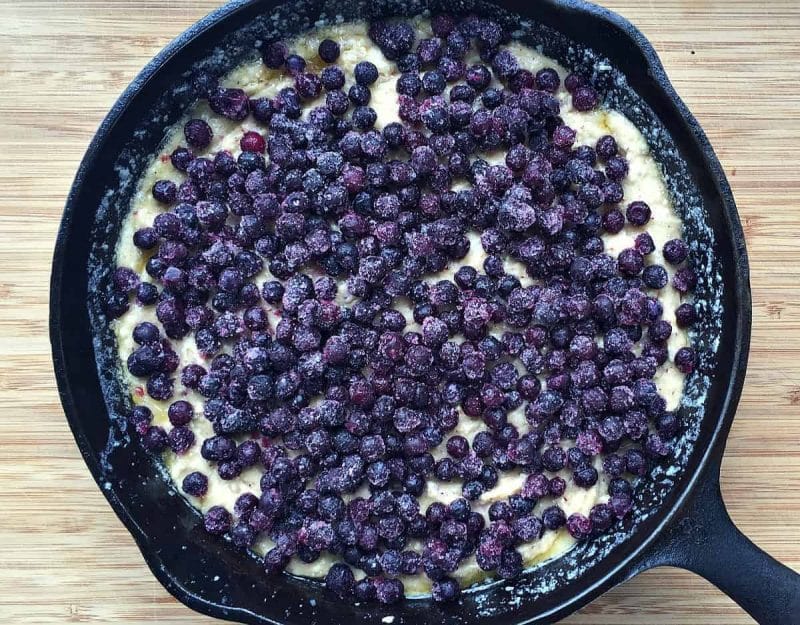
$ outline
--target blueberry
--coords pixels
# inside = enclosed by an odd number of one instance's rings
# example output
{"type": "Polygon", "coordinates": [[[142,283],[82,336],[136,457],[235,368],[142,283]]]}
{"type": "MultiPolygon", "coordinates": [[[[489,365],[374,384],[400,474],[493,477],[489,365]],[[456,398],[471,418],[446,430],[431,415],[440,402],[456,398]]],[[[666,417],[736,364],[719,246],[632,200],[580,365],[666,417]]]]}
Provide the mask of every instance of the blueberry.
{"type": "Polygon", "coordinates": [[[236,443],[231,439],[224,436],[214,436],[203,441],[201,448],[201,456],[207,460],[220,462],[233,459],[236,449],[236,443]]]}
{"type": "Polygon", "coordinates": [[[663,249],[663,254],[666,261],[673,265],[679,265],[688,257],[688,245],[683,241],[679,239],[673,239],[665,242],[663,249]]]}
{"type": "Polygon", "coordinates": [[[201,497],[205,495],[208,489],[208,478],[201,472],[196,471],[190,473],[185,476],[182,482],[182,487],[183,491],[190,495],[197,497],[201,497]]]}
{"type": "Polygon", "coordinates": [[[572,92],[572,103],[575,109],[582,112],[590,111],[598,106],[600,98],[597,92],[592,87],[586,86],[580,86],[572,92]]]}
{"type": "Polygon", "coordinates": [[[353,125],[360,130],[366,130],[372,128],[377,120],[377,113],[371,107],[365,106],[358,106],[353,110],[352,117],[353,125]]]}
{"type": "Polygon", "coordinates": [[[510,51],[503,49],[496,54],[492,60],[492,68],[495,73],[500,79],[505,80],[509,79],[518,69],[518,62],[515,56],[510,51]]]}
{"type": "Polygon", "coordinates": [[[300,72],[295,77],[295,89],[300,97],[306,100],[313,100],[322,92],[323,84],[320,77],[315,74],[306,72],[300,72]]]}
{"type": "Polygon", "coordinates": [[[383,604],[394,604],[401,600],[404,596],[404,588],[403,584],[399,579],[389,578],[384,578],[376,581],[376,597],[379,602],[383,604]]]}
{"type": "Polygon", "coordinates": [[[214,112],[234,121],[242,121],[249,113],[249,100],[246,93],[242,90],[233,88],[231,89],[221,89],[209,98],[209,105],[214,112]]]}
{"type": "Polygon", "coordinates": [[[272,69],[278,69],[282,67],[286,61],[288,54],[288,49],[285,43],[279,41],[277,42],[273,42],[265,46],[262,56],[263,61],[266,66],[272,69]]]}
{"type": "Polygon", "coordinates": [[[595,468],[590,465],[584,465],[576,469],[573,475],[573,482],[578,486],[582,488],[589,488],[597,482],[598,474],[595,468]]]}
{"type": "Polygon", "coordinates": [[[172,429],[168,434],[169,445],[173,452],[177,454],[183,454],[194,444],[195,436],[191,429],[185,426],[179,426],[172,429]]]}
{"type": "Polygon", "coordinates": [[[152,194],[154,198],[157,201],[164,204],[172,204],[177,198],[177,187],[174,182],[167,180],[159,180],[152,186],[152,194]]]}
{"type": "Polygon", "coordinates": [[[651,209],[645,202],[639,201],[634,201],[629,204],[626,210],[626,215],[629,222],[636,226],[643,226],[650,220],[651,214],[651,209]]]}
{"type": "Polygon", "coordinates": [[[696,356],[694,350],[689,347],[682,347],[675,353],[674,360],[675,364],[679,371],[688,375],[696,368],[696,356]]]}
{"type": "Polygon", "coordinates": [[[524,542],[535,540],[541,537],[544,529],[542,521],[538,518],[534,516],[524,516],[515,520],[512,524],[516,537],[520,540],[524,542]]]}
{"type": "Polygon", "coordinates": [[[431,70],[425,72],[422,77],[422,87],[425,91],[427,93],[431,95],[438,95],[442,93],[446,86],[446,80],[444,74],[437,70],[431,70]]]}
{"type": "Polygon", "coordinates": [[[356,82],[360,85],[367,86],[373,83],[377,80],[379,75],[377,67],[372,63],[368,61],[361,61],[354,67],[354,75],[356,82]]]}
{"type": "Polygon", "coordinates": [[[558,529],[566,524],[566,516],[563,510],[559,506],[555,505],[547,508],[542,512],[542,522],[547,529],[554,530],[558,529]]]}
{"type": "Polygon", "coordinates": [[[142,440],[144,446],[148,451],[155,452],[160,452],[166,449],[168,445],[168,437],[164,429],[159,426],[150,426],[146,430],[142,440]]]}
{"type": "Polygon", "coordinates": [[[340,563],[335,563],[329,569],[325,577],[325,586],[340,598],[344,599],[352,595],[355,584],[355,579],[351,569],[346,564],[340,563]]]}
{"type": "Polygon", "coordinates": [[[607,161],[616,155],[618,151],[618,147],[616,141],[612,135],[603,135],[596,141],[595,148],[598,157],[604,161],[607,161]]]}
{"type": "Polygon", "coordinates": [[[648,232],[644,232],[637,235],[635,241],[635,249],[643,255],[649,255],[656,249],[652,238],[648,232]]]}
{"type": "Polygon", "coordinates": [[[693,305],[688,303],[684,303],[679,305],[675,311],[675,315],[678,326],[684,328],[691,327],[697,319],[697,314],[693,305]]]}
{"type": "Polygon", "coordinates": [[[203,149],[209,146],[213,137],[213,132],[209,124],[204,119],[195,118],[188,121],[184,127],[184,135],[188,144],[193,148],[203,149]]]}
{"type": "Polygon", "coordinates": [[[578,540],[586,539],[591,535],[592,529],[592,521],[583,515],[578,513],[574,513],[569,516],[566,523],[567,529],[572,537],[578,540]]]}
{"type": "Polygon", "coordinates": [[[535,78],[536,88],[540,90],[555,93],[560,85],[560,79],[557,72],[552,68],[543,68],[536,73],[535,78]]]}
{"type": "Polygon", "coordinates": [[[225,533],[230,529],[231,521],[231,515],[223,506],[213,506],[205,513],[203,521],[206,531],[215,535],[220,535],[225,533]]]}
{"type": "Polygon", "coordinates": [[[460,593],[460,588],[457,581],[448,577],[443,578],[434,582],[432,586],[432,596],[435,602],[451,602],[456,600],[460,593]]]}
{"type": "Polygon", "coordinates": [[[515,549],[511,548],[507,548],[502,551],[500,564],[497,568],[498,575],[506,579],[515,578],[521,574],[523,566],[522,555],[515,549]]]}
{"type": "MultiPolygon", "coordinates": [[[[158,297],[158,290],[156,286],[147,282],[142,282],[137,289],[136,295],[137,301],[143,305],[150,305],[155,303],[158,297]]],[[[127,304],[127,297],[126,302],[127,304]]]]}
{"type": "Polygon", "coordinates": [[[285,62],[286,70],[292,75],[296,75],[301,73],[305,70],[306,66],[306,62],[304,58],[295,54],[291,54],[286,57],[285,62]]]}
{"type": "Polygon", "coordinates": [[[327,63],[333,63],[339,57],[340,51],[340,47],[338,43],[330,39],[325,39],[320,42],[318,49],[318,54],[323,61],[327,63]]]}
{"type": "Polygon", "coordinates": [[[192,420],[194,413],[192,405],[188,402],[184,400],[178,400],[171,404],[168,409],[168,416],[171,424],[177,427],[187,425],[192,420]]]}

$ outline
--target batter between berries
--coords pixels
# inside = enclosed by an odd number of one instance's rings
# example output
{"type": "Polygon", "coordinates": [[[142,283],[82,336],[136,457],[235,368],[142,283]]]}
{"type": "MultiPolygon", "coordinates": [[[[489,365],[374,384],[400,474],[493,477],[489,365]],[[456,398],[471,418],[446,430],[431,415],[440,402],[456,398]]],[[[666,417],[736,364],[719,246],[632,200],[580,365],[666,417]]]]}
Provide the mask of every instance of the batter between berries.
{"type": "Polygon", "coordinates": [[[689,295],[696,281],[662,175],[641,133],[621,113],[605,109],[591,82],[517,41],[488,19],[437,16],[410,22],[346,23],[318,28],[292,41],[266,43],[260,57],[221,78],[199,74],[193,82],[200,100],[171,130],[142,178],[121,233],[109,306],[125,379],[136,405],[130,417],[146,448],[161,453],[174,485],[204,514],[204,528],[264,557],[265,570],[321,578],[342,599],[390,602],[429,591],[438,602],[456,599],[461,588],[491,576],[511,577],[607,530],[630,512],[637,480],[646,480],[651,464],[669,460],[685,378],[696,364],[686,331],[696,317],[689,295]]]}

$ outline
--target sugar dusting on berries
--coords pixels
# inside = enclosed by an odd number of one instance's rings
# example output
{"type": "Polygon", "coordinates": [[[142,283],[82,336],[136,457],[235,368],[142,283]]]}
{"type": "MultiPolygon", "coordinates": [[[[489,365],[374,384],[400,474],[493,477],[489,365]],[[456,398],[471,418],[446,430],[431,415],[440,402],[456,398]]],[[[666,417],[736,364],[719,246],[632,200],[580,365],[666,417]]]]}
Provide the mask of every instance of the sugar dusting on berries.
{"type": "MultiPolygon", "coordinates": [[[[703,227],[702,216],[702,209],[687,181],[688,177],[683,178],[678,175],[672,175],[666,171],[666,179],[668,183],[677,208],[686,222],[693,228],[691,240],[691,262],[701,279],[698,285],[698,294],[703,296],[702,301],[697,304],[698,314],[704,325],[709,322],[714,323],[716,310],[710,307],[718,305],[719,278],[710,255],[710,231],[707,227],[703,227]],[[701,268],[709,269],[705,273],[701,268]],[[696,234],[693,229],[698,229],[696,234]]],[[[705,372],[709,370],[707,361],[716,348],[713,337],[718,333],[712,332],[704,332],[704,336],[712,336],[711,340],[698,349],[699,359],[698,370],[689,379],[683,401],[683,405],[690,418],[683,424],[685,429],[682,435],[677,441],[677,455],[678,461],[655,466],[652,473],[653,479],[668,482],[679,473],[681,464],[680,460],[686,456],[685,450],[691,449],[691,442],[696,436],[696,431],[697,415],[702,408],[702,396],[708,382],[705,372]]],[[[559,583],[557,580],[579,575],[586,562],[591,562],[591,556],[612,548],[614,544],[622,540],[623,532],[616,532],[613,534],[604,536],[594,540],[582,543],[577,548],[563,556],[559,561],[557,567],[562,572],[554,576],[549,575],[554,566],[542,567],[541,581],[538,585],[538,589],[532,591],[530,586],[519,585],[511,586],[509,601],[513,602],[519,600],[520,593],[527,592],[544,592],[549,587],[559,583]]],[[[626,90],[621,78],[610,71],[613,79],[611,87],[607,89],[605,103],[609,106],[620,109],[637,121],[643,116],[653,115],[637,101],[635,96],[626,90]]],[[[589,54],[581,53],[574,47],[566,49],[552,49],[551,54],[565,60],[569,66],[574,66],[586,76],[588,81],[596,78],[593,63],[597,61],[596,73],[607,74],[610,70],[601,60],[595,59],[589,54]]],[[[673,163],[677,161],[677,153],[668,153],[670,140],[657,124],[651,124],[656,130],[647,135],[651,146],[662,161],[673,163]]],[[[556,39],[552,34],[538,27],[526,25],[521,38],[544,46],[546,52],[556,39]]],[[[392,601],[396,599],[396,589],[390,584],[384,584],[378,580],[375,587],[375,595],[379,600],[392,601]]],[[[387,53],[391,56],[400,56],[405,52],[404,33],[399,32],[396,42],[378,38],[378,42],[385,41],[390,48],[387,53]]],[[[168,336],[174,341],[182,341],[177,337],[183,331],[179,329],[179,321],[171,321],[171,317],[167,315],[164,327],[168,336]]],[[[126,184],[122,184],[118,192],[124,195],[126,191],[130,195],[131,171],[141,171],[141,162],[134,159],[128,168],[126,184]]],[[[365,252],[368,254],[381,251],[374,247],[374,243],[360,243],[356,251],[360,254],[365,252]]],[[[370,273],[371,269],[364,269],[364,274],[357,265],[344,271],[355,271],[356,275],[369,284],[370,273]]],[[[363,293],[368,293],[357,283],[339,286],[340,290],[353,288],[357,292],[362,294],[355,297],[364,299],[363,293]]],[[[274,275],[280,278],[279,274],[284,273],[288,277],[294,269],[284,268],[279,265],[274,267],[274,275]]],[[[151,280],[155,277],[156,282],[161,279],[158,275],[161,271],[158,267],[153,267],[155,275],[144,272],[145,279],[151,280]]],[[[315,345],[315,339],[311,337],[304,337],[299,345],[315,345]]],[[[217,532],[222,527],[215,517],[209,525],[217,532]]],[[[119,210],[119,207],[110,206],[111,196],[103,210],[119,210]]],[[[106,247],[113,239],[112,232],[109,228],[106,238],[106,247]]],[[[303,262],[303,253],[290,257],[296,260],[290,262],[303,262]]],[[[108,246],[106,250],[98,249],[99,257],[108,257],[108,246]]],[[[637,516],[628,519],[626,523],[637,523],[642,517],[637,516]]],[[[471,32],[479,30],[476,24],[470,23],[467,29],[471,32]]],[[[230,337],[240,336],[240,330],[231,329],[230,337]]],[[[495,462],[502,466],[509,461],[498,457],[495,462]]],[[[475,267],[480,271],[496,271],[490,267],[475,267]]],[[[489,612],[500,607],[487,605],[483,608],[489,612]]],[[[288,384],[287,389],[293,387],[295,382],[288,380],[280,384],[288,384]]],[[[352,311],[358,315],[366,314],[355,306],[352,311]]],[[[102,271],[98,270],[98,284],[102,284],[102,271]]],[[[157,392],[166,394],[169,390],[158,387],[157,392]]],[[[420,323],[424,318],[417,320],[414,314],[412,324],[420,323]]],[[[141,361],[146,370],[149,362],[146,358],[141,361]]],[[[191,350],[188,354],[180,353],[183,365],[183,358],[191,355],[191,350]]],[[[505,441],[503,432],[499,430],[500,441],[505,441]]],[[[286,336],[290,341],[296,332],[294,331],[286,336]]],[[[225,61],[224,57],[217,54],[217,61],[225,61]]],[[[432,441],[438,440],[431,431],[432,441]]],[[[434,550],[429,555],[439,557],[434,550]]],[[[279,333],[285,331],[278,328],[273,329],[279,333]]],[[[513,291],[514,286],[511,282],[508,287],[513,291]]],[[[547,314],[544,310],[540,313],[547,318],[547,314]]],[[[222,519],[221,513],[214,512],[222,519]]],[[[254,485],[254,490],[258,492],[258,487],[254,485]]],[[[498,71],[505,72],[502,66],[498,71]]],[[[552,384],[556,384],[557,380],[553,379],[552,384]]],[[[426,362],[414,360],[415,363],[426,362]]],[[[385,36],[378,33],[377,37],[385,36]]],[[[592,195],[588,193],[587,200],[592,195]]],[[[626,198],[626,201],[636,198],[626,198]]],[[[342,441],[343,445],[350,444],[342,441]]],[[[133,306],[140,306],[134,302],[133,306]]],[[[232,427],[246,427],[234,425],[232,427]]],[[[296,443],[289,442],[289,446],[296,443]]],[[[291,551],[297,547],[290,547],[291,551]]],[[[435,566],[442,567],[441,563],[435,566]]],[[[447,324],[446,314],[444,320],[447,324]]],[[[140,309],[145,310],[146,306],[140,309]]]]}

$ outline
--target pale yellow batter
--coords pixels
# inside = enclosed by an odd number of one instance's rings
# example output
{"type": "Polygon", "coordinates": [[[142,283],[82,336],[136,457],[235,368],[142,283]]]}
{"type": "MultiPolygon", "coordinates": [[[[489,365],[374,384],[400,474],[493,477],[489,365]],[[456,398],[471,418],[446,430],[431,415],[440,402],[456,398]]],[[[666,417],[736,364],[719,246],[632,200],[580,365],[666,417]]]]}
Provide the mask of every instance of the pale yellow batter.
{"type": "MultiPolygon", "coordinates": [[[[572,108],[570,95],[561,87],[557,93],[564,122],[577,131],[576,144],[593,145],[601,135],[612,134],[631,168],[623,183],[625,201],[643,200],[652,208],[652,218],[647,228],[657,248],[648,261],[666,265],[660,252],[665,241],[681,237],[681,222],[675,214],[659,166],[652,157],[644,137],[630,121],[617,111],[599,110],[583,114],[572,108]]],[[[265,134],[267,129],[251,116],[239,124],[213,114],[204,100],[166,134],[163,144],[142,178],[117,245],[117,264],[135,269],[146,280],[145,257],[131,242],[136,229],[152,225],[153,218],[164,209],[150,195],[154,181],[168,178],[179,184],[185,177],[163,157],[183,142],[182,126],[189,117],[203,117],[211,126],[215,135],[207,151],[208,155],[225,148],[235,156],[240,152],[239,141],[244,132],[253,129],[265,134]]],[[[290,43],[290,48],[307,59],[312,70],[323,65],[315,53],[322,38],[331,38],[341,44],[341,55],[337,62],[351,82],[353,65],[367,59],[376,65],[381,75],[372,87],[371,105],[378,114],[377,128],[397,120],[396,68],[368,38],[365,23],[347,23],[317,29],[290,43]]],[[[209,476],[208,493],[202,498],[187,497],[191,504],[203,511],[220,504],[231,510],[238,496],[246,492],[260,493],[260,467],[246,469],[238,478],[225,482],[200,454],[200,441],[214,435],[210,421],[198,416],[189,424],[198,440],[186,454],[164,453],[167,468],[177,486],[189,472],[199,470],[209,476]]],[[[671,410],[678,406],[683,391],[683,375],[671,364],[675,351],[689,343],[685,332],[675,325],[674,311],[680,302],[680,294],[669,285],[657,293],[664,306],[664,317],[675,328],[668,344],[670,358],[659,369],[654,380],[671,410]]],[[[233,71],[222,82],[224,86],[243,88],[250,97],[274,96],[281,88],[293,85],[293,80],[255,60],[233,71]]],[[[561,472],[568,485],[562,498],[547,498],[538,504],[535,513],[556,502],[569,514],[577,512],[587,515],[593,505],[607,500],[607,485],[598,459],[599,481],[588,490],[571,484],[569,471],[561,472]]],[[[541,539],[518,547],[528,566],[559,556],[575,544],[565,529],[546,532],[541,539]]],[[[134,327],[143,320],[158,324],[153,307],[135,306],[114,324],[122,362],[137,347],[130,336],[134,327]]],[[[497,486],[473,502],[473,508],[487,516],[488,504],[517,492],[526,478],[523,473],[503,473],[497,486]]],[[[450,502],[461,495],[461,482],[444,483],[431,478],[419,500],[423,512],[432,501],[450,502]]],[[[509,45],[522,67],[535,72],[544,67],[554,67],[563,79],[566,73],[556,62],[517,42],[509,45]]],[[[477,232],[470,232],[471,250],[463,260],[426,279],[433,281],[450,278],[462,264],[482,268],[485,255],[477,232]]],[[[324,576],[333,560],[325,555],[310,565],[293,558],[288,570],[293,573],[313,577],[324,576]]],[[[607,252],[612,255],[631,245],[639,229],[628,225],[618,235],[604,235],[607,252]]],[[[171,343],[180,356],[182,367],[193,362],[203,363],[191,335],[171,343]]],[[[134,401],[144,403],[154,411],[154,424],[169,427],[166,411],[167,404],[133,392],[134,401]]],[[[464,586],[478,581],[486,576],[471,557],[454,574],[464,586]]],[[[407,594],[424,593],[430,589],[430,581],[422,574],[402,578],[407,594]]],[[[455,431],[470,440],[484,427],[482,421],[463,416],[455,431]]],[[[193,404],[197,415],[202,414],[203,398],[196,392],[183,388],[178,379],[174,399],[184,398],[193,404]]],[[[506,259],[507,270],[521,280],[523,286],[533,282],[520,262],[506,259]]],[[[508,419],[524,433],[527,429],[523,406],[510,414],[508,419]]],[[[425,20],[416,21],[421,37],[430,36],[430,26],[425,20]]],[[[121,371],[133,390],[144,381],[131,377],[124,366],[121,371]]],[[[397,304],[411,324],[405,330],[415,330],[409,307],[397,304]]],[[[267,269],[253,280],[259,285],[272,278],[267,269]]],[[[501,162],[505,154],[486,154],[482,157],[491,162],[501,162]]],[[[271,546],[270,540],[263,540],[254,547],[261,554],[271,546]]],[[[339,291],[340,303],[351,303],[343,286],[339,291]]],[[[443,445],[432,453],[438,458],[446,454],[443,445]]],[[[307,110],[323,101],[319,102],[308,103],[307,110]]],[[[273,327],[278,317],[270,315],[273,327]]]]}

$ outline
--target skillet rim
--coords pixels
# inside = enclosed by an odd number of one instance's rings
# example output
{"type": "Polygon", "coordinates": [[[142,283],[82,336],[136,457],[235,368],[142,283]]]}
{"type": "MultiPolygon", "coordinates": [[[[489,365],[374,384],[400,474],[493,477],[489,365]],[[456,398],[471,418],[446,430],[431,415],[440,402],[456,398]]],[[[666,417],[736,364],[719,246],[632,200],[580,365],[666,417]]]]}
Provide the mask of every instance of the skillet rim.
{"type": "MultiPolygon", "coordinates": [[[[596,582],[570,595],[558,605],[519,623],[543,622],[562,617],[582,607],[605,591],[638,573],[635,565],[678,516],[702,479],[717,479],[714,469],[718,467],[743,386],[749,350],[752,318],[752,305],[745,240],[732,192],[721,165],[703,130],[673,87],[655,50],[645,36],[629,21],[613,11],[582,0],[539,0],[541,12],[563,10],[586,15],[603,22],[625,35],[646,60],[647,72],[672,106],[690,134],[702,157],[702,162],[719,197],[726,228],[736,257],[724,262],[733,263],[735,310],[734,336],[736,341],[731,368],[733,374],[716,412],[716,422],[709,436],[709,442],[672,503],[658,512],[659,519],[650,535],[636,542],[628,553],[602,573],[596,582]]],[[[189,607],[206,615],[226,619],[242,618],[251,623],[282,623],[243,607],[225,606],[204,599],[181,584],[166,568],[148,537],[113,490],[103,488],[100,464],[93,455],[81,423],[67,371],[62,339],[61,291],[63,287],[65,251],[72,232],[72,218],[82,186],[95,165],[104,144],[115,125],[128,109],[131,102],[170,59],[210,30],[240,12],[258,4],[264,0],[233,0],[201,19],[179,35],[150,60],[118,98],[94,135],[72,183],[56,239],[50,283],[50,319],[49,328],[55,375],[62,405],[73,435],[92,476],[114,511],[134,539],[147,565],[162,585],[174,596],[189,607]]]]}

